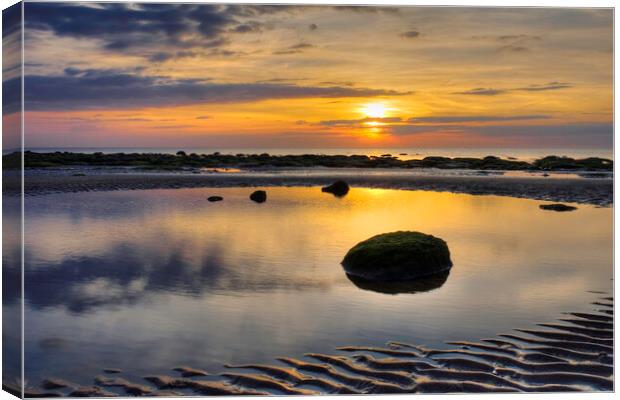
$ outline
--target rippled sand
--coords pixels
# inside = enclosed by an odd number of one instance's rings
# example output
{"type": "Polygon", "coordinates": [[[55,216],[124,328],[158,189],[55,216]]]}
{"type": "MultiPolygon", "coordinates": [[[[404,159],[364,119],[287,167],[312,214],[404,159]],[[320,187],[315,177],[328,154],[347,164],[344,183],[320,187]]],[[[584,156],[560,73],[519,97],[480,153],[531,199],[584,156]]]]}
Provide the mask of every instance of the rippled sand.
{"type": "MultiPolygon", "coordinates": [[[[216,374],[187,366],[174,367],[178,376],[159,375],[145,376],[143,383],[131,382],[121,377],[122,371],[108,368],[106,374],[94,378],[94,385],[86,386],[59,379],[46,379],[39,388],[26,389],[25,397],[101,397],[125,395],[144,396],[221,395],[271,395],[275,394],[298,395],[341,394],[416,393],[613,391],[613,298],[594,291],[599,297],[592,304],[594,309],[588,313],[566,312],[557,322],[537,324],[541,329],[516,329],[511,333],[501,333],[494,338],[485,338],[477,342],[458,341],[448,343],[452,347],[444,349],[434,349],[408,343],[388,342],[385,347],[347,346],[338,348],[335,354],[308,353],[301,358],[281,357],[273,364],[224,365],[228,372],[216,374]]],[[[17,389],[5,386],[9,391],[17,389]]]]}

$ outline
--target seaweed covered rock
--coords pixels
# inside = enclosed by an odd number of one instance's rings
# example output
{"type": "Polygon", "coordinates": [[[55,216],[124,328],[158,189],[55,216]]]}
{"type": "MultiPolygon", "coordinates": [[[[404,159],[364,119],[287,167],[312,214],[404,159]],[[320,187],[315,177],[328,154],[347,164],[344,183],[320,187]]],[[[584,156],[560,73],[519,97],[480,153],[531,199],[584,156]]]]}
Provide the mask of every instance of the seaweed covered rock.
{"type": "Polygon", "coordinates": [[[577,209],[577,207],[567,205],[559,203],[554,203],[556,204],[544,204],[539,206],[539,208],[543,210],[547,210],[561,212],[573,211],[577,209]]]}
{"type": "Polygon", "coordinates": [[[345,255],[342,264],[347,274],[373,281],[403,281],[436,274],[449,270],[452,266],[449,249],[445,241],[439,238],[418,232],[404,231],[398,231],[378,235],[357,244],[345,255]]]}
{"type": "Polygon", "coordinates": [[[338,197],[341,197],[346,195],[350,189],[348,184],[341,180],[339,180],[327,186],[322,188],[322,192],[332,193],[334,195],[338,197]]]}
{"type": "Polygon", "coordinates": [[[263,190],[256,190],[258,191],[254,191],[250,196],[250,199],[255,202],[260,203],[262,203],[266,201],[267,197],[266,192],[263,190]]]}
{"type": "Polygon", "coordinates": [[[223,197],[219,196],[211,196],[206,199],[210,202],[215,202],[222,201],[223,199],[223,197]]]}

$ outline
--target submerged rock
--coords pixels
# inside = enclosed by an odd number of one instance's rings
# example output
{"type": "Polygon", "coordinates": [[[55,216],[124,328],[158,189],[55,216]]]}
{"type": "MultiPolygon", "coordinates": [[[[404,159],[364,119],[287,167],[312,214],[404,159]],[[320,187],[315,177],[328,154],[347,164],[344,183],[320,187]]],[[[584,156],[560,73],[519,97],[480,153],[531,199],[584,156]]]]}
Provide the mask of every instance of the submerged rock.
{"type": "Polygon", "coordinates": [[[573,211],[577,209],[577,207],[567,205],[559,203],[554,203],[556,204],[544,204],[539,206],[540,209],[560,212],[573,211]]]}
{"type": "Polygon", "coordinates": [[[206,199],[210,202],[215,202],[222,201],[223,199],[223,197],[219,196],[211,196],[206,199]]]}
{"type": "Polygon", "coordinates": [[[328,186],[321,188],[322,192],[332,193],[334,195],[338,197],[341,197],[346,195],[350,189],[348,184],[345,182],[341,180],[335,182],[328,186]]]}
{"type": "Polygon", "coordinates": [[[453,266],[446,242],[439,238],[418,232],[399,231],[377,235],[354,246],[345,256],[341,263],[348,275],[350,275],[372,281],[406,281],[447,271],[453,266]]]}
{"type": "Polygon", "coordinates": [[[265,191],[263,190],[257,190],[250,195],[250,199],[255,202],[260,203],[262,203],[266,201],[267,197],[267,195],[265,191]]]}

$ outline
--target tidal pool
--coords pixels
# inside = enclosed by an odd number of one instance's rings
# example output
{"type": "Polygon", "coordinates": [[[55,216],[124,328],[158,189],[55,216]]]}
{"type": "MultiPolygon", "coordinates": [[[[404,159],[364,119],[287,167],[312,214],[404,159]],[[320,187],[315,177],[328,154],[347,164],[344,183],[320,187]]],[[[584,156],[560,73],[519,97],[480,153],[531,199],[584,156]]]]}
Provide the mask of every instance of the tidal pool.
{"type": "MultiPolygon", "coordinates": [[[[25,301],[25,374],[28,385],[37,386],[43,378],[58,377],[89,385],[104,367],[122,368],[126,377],[139,381],[144,374],[169,373],[172,367],[186,364],[218,374],[226,363],[272,362],[276,356],[300,356],[306,352],[328,352],[341,345],[381,345],[390,340],[442,347],[447,340],[475,340],[558,318],[563,311],[590,311],[596,295],[587,291],[609,291],[612,287],[612,208],[578,205],[578,211],[563,213],[540,210],[538,201],[501,197],[429,192],[353,188],[346,197],[337,198],[316,188],[267,187],[268,201],[260,205],[248,200],[253,188],[183,189],[57,194],[26,198],[25,301]],[[349,281],[339,262],[353,245],[376,234],[398,230],[415,230],[441,237],[449,244],[454,265],[449,274],[412,287],[373,285],[349,281]],[[210,204],[206,199],[212,195],[223,195],[224,201],[210,204]]],[[[16,297],[4,304],[4,312],[12,313],[18,305],[16,297]]],[[[15,250],[5,251],[5,265],[15,250]]]]}

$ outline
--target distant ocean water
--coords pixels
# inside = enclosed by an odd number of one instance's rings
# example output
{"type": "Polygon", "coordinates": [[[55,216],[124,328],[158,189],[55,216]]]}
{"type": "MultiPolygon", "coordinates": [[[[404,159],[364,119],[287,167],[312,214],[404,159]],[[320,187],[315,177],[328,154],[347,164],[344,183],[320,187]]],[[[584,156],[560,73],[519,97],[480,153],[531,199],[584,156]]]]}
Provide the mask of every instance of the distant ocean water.
{"type": "MultiPolygon", "coordinates": [[[[174,154],[181,149],[187,153],[208,154],[219,152],[223,154],[257,154],[266,153],[274,155],[324,154],[329,155],[360,155],[377,156],[388,154],[404,159],[419,159],[429,156],[462,157],[474,157],[478,158],[490,155],[506,158],[510,157],[520,160],[529,161],[549,155],[566,156],[575,158],[598,157],[613,159],[613,148],[377,148],[373,149],[369,148],[234,148],[200,147],[159,148],[145,147],[98,147],[48,148],[27,148],[27,150],[38,152],[46,152],[63,151],[87,153],[101,152],[106,153],[163,153],[174,154]]],[[[5,154],[15,151],[10,149],[3,152],[5,154]]]]}

